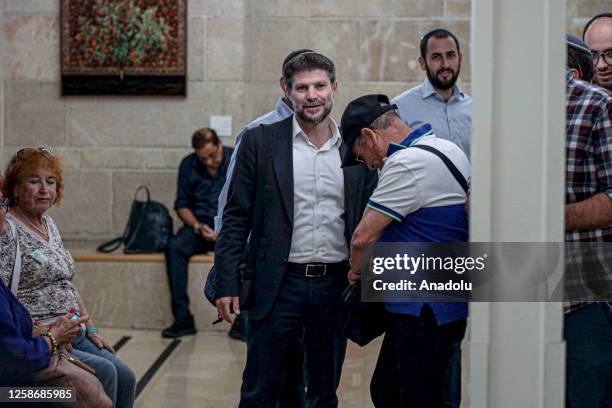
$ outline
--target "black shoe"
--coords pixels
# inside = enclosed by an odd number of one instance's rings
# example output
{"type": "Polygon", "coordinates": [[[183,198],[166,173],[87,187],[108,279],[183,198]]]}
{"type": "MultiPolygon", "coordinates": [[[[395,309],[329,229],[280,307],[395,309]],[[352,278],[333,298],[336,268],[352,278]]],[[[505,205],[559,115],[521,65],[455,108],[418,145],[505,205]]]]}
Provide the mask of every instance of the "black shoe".
{"type": "Polygon", "coordinates": [[[229,337],[233,339],[246,342],[245,329],[244,331],[243,319],[238,317],[235,320],[231,327],[229,332],[228,333],[229,337]]]}
{"type": "Polygon", "coordinates": [[[189,318],[191,319],[186,319],[175,323],[171,326],[167,328],[162,331],[162,337],[167,338],[175,338],[187,335],[191,335],[196,334],[196,329],[194,323],[193,318],[189,318]]]}

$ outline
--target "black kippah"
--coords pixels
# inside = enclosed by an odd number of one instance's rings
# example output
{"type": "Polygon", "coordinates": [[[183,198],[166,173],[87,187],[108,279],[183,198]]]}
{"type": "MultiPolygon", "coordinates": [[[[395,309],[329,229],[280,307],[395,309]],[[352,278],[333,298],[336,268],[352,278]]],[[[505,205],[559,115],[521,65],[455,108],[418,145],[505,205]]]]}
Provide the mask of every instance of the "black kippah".
{"type": "Polygon", "coordinates": [[[282,66],[284,71],[284,68],[288,63],[289,62],[299,55],[306,53],[312,53],[316,52],[311,49],[304,48],[304,49],[295,50],[288,54],[284,60],[282,66]]]}
{"type": "Polygon", "coordinates": [[[584,41],[585,37],[586,32],[591,24],[596,20],[600,18],[612,18],[612,13],[610,12],[604,12],[606,13],[601,13],[597,15],[596,15],[589,20],[585,26],[582,36],[582,37],[584,41]]]}

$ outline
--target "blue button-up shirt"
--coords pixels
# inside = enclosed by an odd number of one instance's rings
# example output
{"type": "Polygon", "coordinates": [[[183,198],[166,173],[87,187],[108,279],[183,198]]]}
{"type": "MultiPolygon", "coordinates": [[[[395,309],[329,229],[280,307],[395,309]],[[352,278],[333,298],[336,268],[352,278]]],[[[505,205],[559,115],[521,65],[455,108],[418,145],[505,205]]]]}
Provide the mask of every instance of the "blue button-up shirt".
{"type": "Polygon", "coordinates": [[[206,167],[195,153],[191,153],[182,160],[179,169],[177,188],[177,192],[174,209],[185,208],[190,209],[198,221],[212,227],[217,209],[218,198],[221,190],[225,182],[230,155],[233,153],[233,149],[228,147],[223,147],[223,161],[215,176],[211,176],[206,167]]]}
{"type": "Polygon", "coordinates": [[[287,118],[293,114],[292,109],[284,102],[283,98],[279,98],[273,111],[267,113],[251,122],[238,134],[233,154],[232,154],[228,168],[225,183],[219,195],[218,202],[218,207],[217,216],[214,217],[215,230],[218,235],[222,226],[222,216],[227,199],[229,188],[235,167],[237,154],[243,137],[249,129],[251,129],[262,124],[271,124],[287,118]]]}
{"type": "Polygon", "coordinates": [[[426,77],[422,84],[406,91],[392,99],[391,103],[396,104],[401,118],[411,129],[416,129],[427,123],[431,124],[437,137],[451,141],[460,147],[469,158],[470,154],[471,124],[471,114],[472,98],[461,91],[456,84],[453,88],[453,94],[447,103],[437,92],[426,77]]]}

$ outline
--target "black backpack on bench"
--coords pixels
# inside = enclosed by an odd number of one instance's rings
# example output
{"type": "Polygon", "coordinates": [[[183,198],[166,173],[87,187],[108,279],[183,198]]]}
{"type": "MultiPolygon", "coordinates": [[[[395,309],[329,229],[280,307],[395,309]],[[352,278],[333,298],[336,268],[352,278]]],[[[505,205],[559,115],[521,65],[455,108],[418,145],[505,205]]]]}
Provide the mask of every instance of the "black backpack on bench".
{"type": "Polygon", "coordinates": [[[104,243],[97,247],[98,252],[111,253],[124,244],[124,253],[128,254],[141,253],[154,253],[163,251],[172,235],[173,231],[173,221],[168,210],[163,204],[150,199],[150,190],[145,186],[141,184],[136,191],[132,204],[128,221],[126,227],[122,236],[104,243]],[[146,191],[146,201],[137,201],[138,193],[142,190],[146,191]]]}

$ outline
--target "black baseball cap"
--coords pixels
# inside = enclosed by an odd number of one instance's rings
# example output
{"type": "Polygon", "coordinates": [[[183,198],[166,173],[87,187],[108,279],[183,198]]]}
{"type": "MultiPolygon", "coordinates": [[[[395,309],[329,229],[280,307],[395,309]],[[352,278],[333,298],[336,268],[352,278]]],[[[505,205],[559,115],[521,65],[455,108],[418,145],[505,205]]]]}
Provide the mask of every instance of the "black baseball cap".
{"type": "Polygon", "coordinates": [[[353,166],[359,164],[352,150],[353,144],[360,135],[362,129],[367,127],[382,114],[390,110],[397,109],[396,104],[390,104],[388,96],[380,94],[372,94],[360,97],[350,102],[347,106],[341,118],[341,129],[342,137],[347,149],[342,162],[342,167],[353,166]]]}

